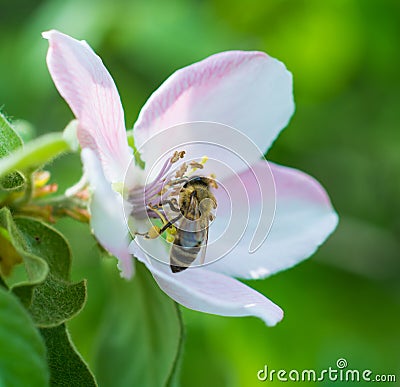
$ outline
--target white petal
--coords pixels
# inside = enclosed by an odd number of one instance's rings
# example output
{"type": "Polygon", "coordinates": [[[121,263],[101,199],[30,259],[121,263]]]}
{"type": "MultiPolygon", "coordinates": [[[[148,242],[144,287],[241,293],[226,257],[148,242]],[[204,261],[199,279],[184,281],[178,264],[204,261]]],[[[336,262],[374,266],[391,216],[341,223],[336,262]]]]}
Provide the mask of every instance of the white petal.
{"type": "MultiPolygon", "coordinates": [[[[190,268],[180,273],[173,274],[170,270],[168,266],[153,259],[145,259],[143,254],[137,251],[135,247],[136,256],[148,267],[161,289],[173,299],[185,307],[195,310],[207,313],[225,316],[255,316],[260,318],[268,325],[272,326],[279,322],[283,317],[283,311],[275,304],[258,292],[238,281],[225,275],[199,268],[190,268]]],[[[152,240],[150,247],[153,256],[164,255],[166,250],[159,240],[152,240]]]]}
{"type": "Polygon", "coordinates": [[[109,252],[118,258],[119,262],[118,266],[121,272],[121,276],[125,278],[130,278],[133,274],[133,265],[132,258],[128,250],[130,239],[124,215],[124,204],[121,196],[112,189],[110,184],[106,179],[102,170],[101,165],[94,152],[88,148],[82,150],[81,155],[86,175],[90,183],[92,191],[92,196],[90,205],[91,219],[91,226],[94,234],[101,245],[109,252]]]}
{"type": "MultiPolygon", "coordinates": [[[[258,221],[257,217],[250,217],[244,236],[231,252],[230,254],[209,265],[208,269],[243,278],[262,278],[293,266],[313,254],[316,250],[334,230],[338,222],[338,218],[325,191],[315,179],[300,171],[270,163],[276,186],[276,212],[272,227],[264,243],[253,253],[249,253],[252,236],[257,227],[258,221]]],[[[261,196],[254,197],[253,193],[252,178],[253,173],[259,176],[266,172],[262,165],[266,162],[262,161],[253,166],[252,170],[240,175],[241,180],[248,189],[250,202],[261,210],[262,205],[267,206],[273,198],[265,195],[261,201],[261,196]]],[[[232,180],[223,182],[231,192],[233,201],[240,200],[237,194],[236,183],[232,180]]],[[[230,246],[216,243],[217,247],[223,251],[230,246]]],[[[222,204],[217,216],[224,216],[224,208],[222,204]]],[[[241,223],[236,227],[244,227],[241,223]]],[[[225,210],[225,216],[229,215],[225,210]]],[[[214,232],[220,231],[210,229],[214,232]]]]}
{"type": "MultiPolygon", "coordinates": [[[[261,52],[228,51],[211,56],[202,61],[177,71],[152,95],[144,106],[135,125],[134,133],[136,146],[140,149],[147,140],[165,129],[181,123],[196,121],[210,121],[225,124],[233,127],[244,133],[264,151],[268,149],[281,130],[286,126],[294,110],[294,105],[292,91],[292,76],[281,62],[261,52]]],[[[171,135],[169,140],[161,144],[162,148],[158,149],[156,153],[160,154],[172,148],[176,141],[171,135]]],[[[146,162],[147,153],[142,155],[146,162]]]]}
{"type": "MultiPolygon", "coordinates": [[[[145,157],[146,163],[145,173],[149,173],[149,182],[154,177],[166,160],[172,156],[175,151],[185,151],[185,155],[181,162],[200,161],[203,156],[207,156],[208,160],[201,172],[204,176],[211,173],[215,174],[218,180],[228,177],[235,173],[247,170],[251,164],[253,164],[263,158],[263,153],[250,138],[243,133],[232,127],[222,124],[211,122],[189,122],[191,123],[180,124],[163,131],[152,137],[138,148],[141,155],[145,157]]],[[[176,163],[174,167],[179,167],[176,163]]]]}
{"type": "Polygon", "coordinates": [[[57,31],[51,30],[42,34],[49,42],[49,48],[47,56],[47,62],[50,73],[57,88],[70,107],[78,121],[78,138],[82,148],[88,147],[92,149],[100,159],[107,179],[114,182],[122,182],[132,156],[127,142],[124,121],[124,114],[119,95],[113,80],[101,60],[85,41],[79,41],[57,31]]]}

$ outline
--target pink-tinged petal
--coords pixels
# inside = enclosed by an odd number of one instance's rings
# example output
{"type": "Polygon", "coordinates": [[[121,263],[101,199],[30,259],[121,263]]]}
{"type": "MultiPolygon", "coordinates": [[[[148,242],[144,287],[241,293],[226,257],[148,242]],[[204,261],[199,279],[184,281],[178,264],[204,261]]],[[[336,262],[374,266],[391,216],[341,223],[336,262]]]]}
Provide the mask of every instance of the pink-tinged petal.
{"type": "MultiPolygon", "coordinates": [[[[209,265],[209,269],[230,275],[245,278],[262,278],[291,267],[313,254],[316,250],[336,228],[338,221],[338,217],[332,206],[327,193],[315,179],[304,173],[294,169],[270,163],[271,170],[275,181],[276,189],[276,210],[274,220],[270,231],[264,243],[253,254],[249,253],[251,240],[258,223],[257,217],[249,216],[249,222],[243,237],[230,254],[209,265]]],[[[254,187],[252,183],[254,174],[261,177],[265,172],[264,165],[265,161],[261,161],[249,171],[242,173],[240,179],[247,188],[249,195],[249,201],[261,211],[261,206],[267,206],[273,198],[265,196],[261,199],[260,195],[254,196],[254,187]]],[[[223,181],[234,201],[240,200],[234,180],[223,181]]],[[[219,209],[218,216],[224,217],[229,215],[222,204],[219,209]]],[[[221,244],[218,248],[222,251],[228,247],[221,244]]],[[[211,229],[210,233],[220,231],[211,229]]],[[[244,226],[237,223],[237,227],[244,226]]],[[[217,198],[220,193],[216,192],[217,198]]]]}
{"type": "MultiPolygon", "coordinates": [[[[180,273],[173,274],[168,266],[153,259],[146,258],[136,245],[131,251],[146,265],[162,290],[173,299],[185,307],[202,312],[224,316],[255,316],[263,320],[267,325],[272,326],[278,323],[283,317],[283,312],[280,308],[267,298],[239,281],[225,275],[200,268],[190,268],[180,273]]],[[[157,240],[149,247],[152,251],[153,256],[164,255],[166,250],[161,241],[157,240]]]]}
{"type": "MultiPolygon", "coordinates": [[[[144,143],[140,149],[141,154],[146,156],[145,172],[150,173],[149,180],[150,182],[160,170],[165,163],[166,159],[171,157],[175,151],[185,151],[184,158],[180,161],[188,164],[192,161],[199,161],[206,155],[208,160],[205,164],[202,170],[202,175],[214,174],[219,181],[231,175],[248,169],[250,165],[254,164],[263,158],[263,153],[250,138],[241,132],[234,128],[226,125],[203,121],[197,121],[178,125],[171,127],[167,130],[162,131],[144,143]],[[168,150],[163,150],[168,143],[168,150]],[[158,153],[160,149],[165,153],[158,153]]],[[[178,163],[173,166],[179,168],[178,163]]]]}
{"type": "MultiPolygon", "coordinates": [[[[140,149],[147,140],[163,130],[180,123],[196,121],[210,121],[229,125],[243,132],[249,137],[264,151],[268,149],[281,130],[286,126],[294,110],[291,74],[281,62],[261,52],[228,51],[213,55],[200,62],[179,70],[166,80],[160,88],[152,95],[144,106],[135,125],[134,133],[136,146],[140,149]]],[[[165,142],[162,149],[158,149],[156,153],[161,154],[172,147],[169,142],[165,142]]],[[[147,154],[141,155],[146,162],[147,154]]]]}
{"type": "Polygon", "coordinates": [[[119,261],[118,266],[121,272],[121,276],[129,279],[133,274],[133,260],[128,250],[130,239],[124,215],[124,205],[121,195],[112,190],[110,183],[107,181],[103,173],[100,162],[95,154],[92,150],[86,148],[82,150],[81,156],[84,166],[85,173],[89,181],[92,192],[92,196],[90,206],[92,231],[99,242],[107,251],[117,257],[119,261]]]}
{"type": "Polygon", "coordinates": [[[94,151],[101,161],[107,179],[114,182],[121,182],[131,159],[131,153],[127,142],[124,121],[124,114],[119,95],[113,80],[101,60],[85,41],[80,41],[54,30],[43,33],[43,37],[49,40],[49,48],[47,56],[47,63],[50,73],[59,92],[69,105],[74,114],[78,120],[78,138],[82,148],[88,147],[94,151]]]}

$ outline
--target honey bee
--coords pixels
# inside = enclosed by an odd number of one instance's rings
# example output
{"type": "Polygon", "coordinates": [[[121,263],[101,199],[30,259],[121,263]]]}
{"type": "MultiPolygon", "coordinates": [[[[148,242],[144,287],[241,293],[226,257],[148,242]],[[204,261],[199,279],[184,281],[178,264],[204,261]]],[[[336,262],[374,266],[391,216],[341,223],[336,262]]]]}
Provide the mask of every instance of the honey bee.
{"type": "Polygon", "coordinates": [[[200,263],[204,262],[208,238],[209,222],[214,219],[213,211],[217,206],[217,202],[213,194],[210,189],[211,186],[216,187],[215,180],[206,177],[196,176],[191,178],[184,184],[179,193],[179,209],[172,205],[170,206],[172,210],[180,213],[172,222],[176,223],[176,232],[170,253],[170,268],[173,273],[178,273],[188,268],[194,261],[200,253],[200,263]]]}

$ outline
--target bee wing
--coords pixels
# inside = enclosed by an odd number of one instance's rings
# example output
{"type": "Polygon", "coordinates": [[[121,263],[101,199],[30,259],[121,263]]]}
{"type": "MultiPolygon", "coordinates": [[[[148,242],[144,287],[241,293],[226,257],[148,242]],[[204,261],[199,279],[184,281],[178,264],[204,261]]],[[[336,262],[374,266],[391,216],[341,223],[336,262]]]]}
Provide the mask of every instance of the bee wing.
{"type": "Polygon", "coordinates": [[[196,258],[201,249],[204,238],[204,229],[199,228],[200,216],[199,204],[197,199],[193,195],[191,199],[187,210],[177,226],[177,233],[170,252],[170,265],[172,272],[176,273],[187,269],[196,258]]]}
{"type": "Polygon", "coordinates": [[[185,218],[187,218],[191,220],[195,220],[200,218],[200,207],[199,202],[196,197],[196,196],[192,194],[190,200],[190,201],[186,214],[185,218]]]}
{"type": "Polygon", "coordinates": [[[204,224],[200,219],[194,222],[190,222],[186,219],[183,219],[180,225],[182,228],[186,227],[185,231],[179,231],[171,248],[170,257],[170,266],[173,273],[182,271],[186,269],[190,266],[200,253],[200,261],[202,265],[204,263],[208,239],[208,222],[204,224]],[[194,226],[194,231],[186,231],[189,229],[194,226]],[[201,228],[199,231],[199,223],[203,223],[201,228]]]}

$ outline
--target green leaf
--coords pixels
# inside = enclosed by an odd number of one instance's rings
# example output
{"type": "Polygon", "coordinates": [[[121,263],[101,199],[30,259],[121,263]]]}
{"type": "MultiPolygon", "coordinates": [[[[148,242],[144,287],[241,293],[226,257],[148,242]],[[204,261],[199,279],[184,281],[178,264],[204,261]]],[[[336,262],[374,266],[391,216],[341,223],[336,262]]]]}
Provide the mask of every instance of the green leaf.
{"type": "MultiPolygon", "coordinates": [[[[22,148],[23,144],[22,140],[20,137],[3,114],[0,111],[0,159],[10,155],[11,153],[20,148],[22,148]]],[[[22,188],[25,184],[25,177],[20,173],[15,171],[0,178],[0,189],[7,190],[18,190],[22,188]]]]}
{"type": "Polygon", "coordinates": [[[95,372],[101,386],[132,386],[136,385],[149,386],[163,386],[172,381],[181,348],[183,332],[182,322],[175,303],[161,291],[149,272],[142,264],[137,264],[136,274],[132,281],[128,282],[114,276],[110,281],[110,296],[104,317],[95,360],[95,372]]]}
{"type": "Polygon", "coordinates": [[[1,227],[0,228],[0,274],[3,276],[9,276],[11,273],[14,267],[22,262],[22,258],[11,243],[9,234],[7,230],[1,227]]]}
{"type": "Polygon", "coordinates": [[[60,279],[67,281],[70,279],[71,266],[71,251],[67,242],[60,232],[48,225],[40,221],[26,217],[17,217],[13,220],[22,237],[27,250],[46,261],[53,276],[60,279]]]}
{"type": "Polygon", "coordinates": [[[0,158],[3,158],[9,155],[14,151],[22,147],[23,144],[22,140],[12,127],[10,123],[0,111],[0,158]]]}
{"type": "Polygon", "coordinates": [[[8,289],[8,286],[7,285],[1,277],[0,275],[0,286],[4,288],[4,289],[8,289]]]}
{"type": "Polygon", "coordinates": [[[45,279],[49,269],[47,263],[40,256],[33,254],[24,236],[20,231],[14,221],[8,208],[5,207],[0,210],[0,233],[2,237],[3,245],[3,251],[0,251],[2,258],[0,264],[0,273],[9,287],[13,287],[17,284],[23,284],[30,285],[40,283],[45,279]],[[7,267],[2,267],[6,261],[7,267]]]}
{"type": "Polygon", "coordinates": [[[22,190],[26,182],[26,179],[20,172],[16,171],[8,174],[0,178],[0,189],[7,190],[5,191],[16,190],[22,190]]]}
{"type": "Polygon", "coordinates": [[[32,296],[29,310],[37,326],[42,327],[49,327],[56,326],[72,318],[82,310],[86,301],[86,280],[75,284],[71,284],[55,279],[50,273],[44,283],[35,287],[32,296]]]}
{"type": "Polygon", "coordinates": [[[97,386],[96,382],[93,375],[90,371],[87,365],[74,347],[67,332],[65,324],[63,324],[53,328],[45,328],[39,329],[45,341],[47,348],[47,355],[50,372],[50,383],[54,386],[82,386],[86,387],[97,386]]]}
{"type": "Polygon", "coordinates": [[[34,169],[50,161],[62,153],[70,150],[70,147],[63,137],[62,133],[51,133],[42,136],[30,142],[22,149],[17,150],[8,156],[0,160],[0,177],[16,170],[34,169]]]}
{"type": "MultiPolygon", "coordinates": [[[[72,345],[63,323],[76,315],[84,306],[86,299],[86,281],[74,284],[70,284],[71,258],[71,252],[68,244],[62,235],[51,227],[39,221],[24,217],[17,217],[13,220],[9,211],[3,208],[2,212],[4,221],[16,236],[13,240],[23,256],[35,257],[43,261],[50,270],[43,282],[35,285],[21,286],[15,286],[12,291],[19,297],[30,313],[35,324],[41,328],[41,332],[47,347],[47,355],[51,372],[51,384],[56,385],[96,386],[93,377],[83,361],[72,345]]],[[[11,241],[10,234],[6,228],[1,235],[5,241],[11,241]]]]}
{"type": "Polygon", "coordinates": [[[0,288],[0,386],[48,386],[49,374],[46,362],[46,350],[42,339],[39,333],[34,326],[30,317],[20,304],[15,296],[0,288]]]}
{"type": "Polygon", "coordinates": [[[23,237],[29,252],[34,255],[43,258],[48,265],[50,271],[44,282],[34,287],[30,292],[29,287],[24,286],[13,289],[15,292],[27,306],[37,326],[44,327],[52,327],[60,324],[70,319],[80,312],[86,301],[86,282],[84,281],[74,284],[69,283],[71,267],[71,252],[68,243],[60,233],[51,227],[39,221],[30,218],[20,217],[16,217],[15,223],[23,237]],[[31,295],[30,302],[28,296],[31,295]]]}

